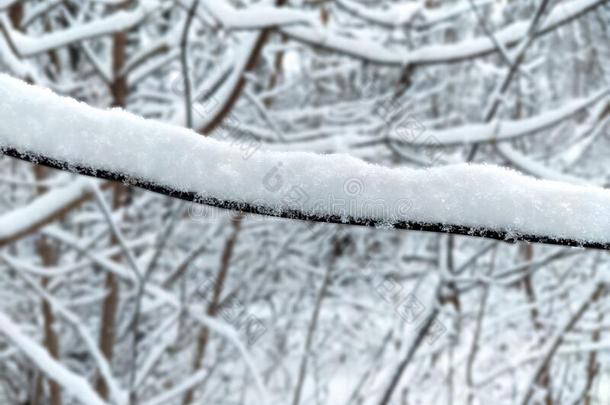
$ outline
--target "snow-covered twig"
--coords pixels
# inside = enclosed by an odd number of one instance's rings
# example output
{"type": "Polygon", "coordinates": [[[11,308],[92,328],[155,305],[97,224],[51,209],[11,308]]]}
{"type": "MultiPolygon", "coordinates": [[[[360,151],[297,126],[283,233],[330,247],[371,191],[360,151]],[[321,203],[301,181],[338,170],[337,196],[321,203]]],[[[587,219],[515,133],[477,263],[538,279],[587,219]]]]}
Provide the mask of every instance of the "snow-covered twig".
{"type": "Polygon", "coordinates": [[[125,404],[127,397],[112,373],[111,367],[104,356],[100,351],[93,337],[87,329],[82,320],[62,303],[42,288],[39,284],[26,274],[26,272],[21,271],[20,264],[5,256],[2,259],[9,264],[9,267],[13,268],[19,276],[22,279],[40,296],[51,305],[52,309],[61,315],[78,333],[97,364],[99,371],[108,387],[113,398],[117,404],[125,404]]]}
{"type": "MultiPolygon", "coordinates": [[[[208,328],[213,332],[218,334],[233,344],[239,352],[253,376],[258,391],[262,402],[269,396],[266,389],[259,371],[246,347],[242,342],[235,329],[230,325],[220,320],[208,316],[202,311],[200,305],[190,305],[184,308],[181,302],[171,293],[151,283],[145,283],[144,286],[146,294],[178,311],[183,311],[199,324],[208,328]]],[[[134,283],[134,277],[131,270],[126,269],[123,265],[108,258],[97,255],[79,245],[77,240],[71,235],[59,229],[54,229],[51,231],[47,231],[46,235],[58,240],[76,250],[88,258],[94,263],[107,271],[111,272],[130,282],[134,283]]]]}
{"type": "Polygon", "coordinates": [[[56,360],[52,358],[46,350],[28,336],[22,333],[18,325],[3,313],[0,312],[0,334],[5,336],[18,348],[51,379],[59,384],[68,392],[84,404],[91,405],[104,405],[106,404],[89,385],[86,380],[69,370],[56,360]]]}
{"type": "MultiPolygon", "coordinates": [[[[438,8],[425,8],[416,3],[412,3],[400,4],[399,7],[392,7],[388,9],[377,9],[361,5],[352,0],[338,0],[336,4],[362,20],[390,28],[396,28],[404,25],[418,29],[424,29],[446,21],[456,17],[469,11],[468,5],[462,4],[452,5],[448,5],[438,8]]],[[[474,3],[479,6],[485,6],[493,2],[489,0],[480,0],[474,3]]]]}
{"type": "MultiPolygon", "coordinates": [[[[389,65],[401,66],[407,63],[415,65],[421,65],[454,62],[490,54],[497,51],[495,44],[489,37],[485,35],[450,44],[436,44],[423,46],[405,53],[390,49],[376,42],[347,37],[328,30],[318,30],[301,26],[286,26],[280,28],[282,32],[295,39],[371,62],[389,65]]],[[[572,1],[560,4],[550,13],[544,24],[535,32],[534,36],[545,34],[573,20],[605,3],[605,0],[586,0],[584,1],[572,1]]],[[[528,35],[529,23],[525,21],[518,21],[505,27],[494,33],[494,37],[506,47],[518,43],[528,35]]]]}
{"type": "Polygon", "coordinates": [[[28,204],[4,214],[0,216],[0,246],[11,242],[18,239],[23,236],[61,216],[75,206],[84,200],[86,196],[91,195],[90,185],[86,179],[77,179],[68,185],[63,187],[59,187],[52,190],[39,197],[28,204]]]}
{"type": "Polygon", "coordinates": [[[556,108],[534,116],[518,120],[495,121],[477,124],[471,124],[436,130],[429,130],[427,135],[413,139],[402,139],[397,137],[396,142],[400,143],[431,146],[448,145],[455,145],[482,142],[494,142],[511,140],[541,131],[571,117],[580,111],[602,100],[607,99],[610,94],[610,88],[605,88],[585,98],[578,99],[556,108]]]}
{"type": "Polygon", "coordinates": [[[0,10],[5,10],[3,9],[7,8],[17,1],[18,0],[0,0],[0,10]]]}
{"type": "Polygon", "coordinates": [[[552,358],[564,340],[565,336],[575,325],[582,317],[593,303],[603,296],[607,290],[608,284],[601,282],[594,287],[590,295],[587,295],[585,299],[575,312],[573,316],[570,317],[566,323],[555,335],[548,343],[544,356],[538,365],[529,381],[525,394],[521,402],[522,405],[528,405],[534,393],[535,386],[539,381],[543,374],[548,371],[552,358]]]}
{"type": "Polygon", "coordinates": [[[8,35],[13,43],[19,56],[24,57],[32,56],[76,42],[121,31],[135,26],[147,18],[151,13],[160,9],[162,4],[152,1],[146,1],[133,10],[116,12],[111,16],[96,20],[48,34],[42,37],[31,37],[11,29],[7,20],[3,18],[0,23],[4,28],[6,35],[8,35]]]}
{"type": "Polygon", "coordinates": [[[297,9],[282,8],[265,5],[258,5],[236,10],[229,2],[221,2],[214,0],[204,0],[203,5],[209,13],[213,15],[226,29],[259,29],[280,26],[299,24],[305,24],[318,28],[319,24],[312,13],[308,13],[297,9]]]}

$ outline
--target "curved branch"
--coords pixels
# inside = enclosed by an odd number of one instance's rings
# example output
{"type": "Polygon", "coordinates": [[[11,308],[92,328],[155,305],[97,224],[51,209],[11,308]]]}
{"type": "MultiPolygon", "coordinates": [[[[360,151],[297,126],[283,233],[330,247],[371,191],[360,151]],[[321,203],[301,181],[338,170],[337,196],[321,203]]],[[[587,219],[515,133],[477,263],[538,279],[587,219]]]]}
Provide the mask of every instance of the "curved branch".
{"type": "MultiPolygon", "coordinates": [[[[361,38],[356,39],[341,35],[329,30],[317,30],[302,26],[285,26],[278,28],[285,34],[296,40],[376,64],[402,66],[406,64],[415,65],[426,65],[459,62],[489,55],[498,51],[495,43],[486,35],[480,36],[450,44],[437,44],[424,46],[407,52],[400,52],[386,47],[378,43],[361,38]]],[[[577,1],[573,0],[567,3],[560,4],[551,12],[543,25],[533,33],[533,37],[545,35],[577,19],[607,2],[607,0],[593,0],[577,1]]],[[[528,21],[517,21],[495,32],[494,37],[506,47],[514,46],[528,36],[529,25],[528,21]]]]}

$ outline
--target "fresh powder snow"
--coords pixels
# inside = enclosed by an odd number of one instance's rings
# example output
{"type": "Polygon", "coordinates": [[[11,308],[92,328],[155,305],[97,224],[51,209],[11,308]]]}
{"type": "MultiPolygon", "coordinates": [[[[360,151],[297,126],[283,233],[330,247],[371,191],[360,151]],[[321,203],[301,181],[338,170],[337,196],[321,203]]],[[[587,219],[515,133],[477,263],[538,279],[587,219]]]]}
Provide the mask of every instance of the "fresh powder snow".
{"type": "Polygon", "coordinates": [[[346,155],[323,155],[301,152],[257,151],[246,157],[240,147],[204,137],[192,131],[145,119],[121,110],[99,110],[69,98],[57,96],[52,92],[3,75],[0,79],[0,146],[94,169],[122,173],[131,178],[149,182],[180,191],[197,193],[201,198],[249,204],[275,212],[294,210],[313,216],[336,216],[344,219],[370,219],[389,225],[403,221],[493,229],[504,232],[599,243],[610,243],[610,191],[601,188],[538,180],[508,169],[487,165],[462,164],[430,169],[390,168],[368,163],[346,155]]]}

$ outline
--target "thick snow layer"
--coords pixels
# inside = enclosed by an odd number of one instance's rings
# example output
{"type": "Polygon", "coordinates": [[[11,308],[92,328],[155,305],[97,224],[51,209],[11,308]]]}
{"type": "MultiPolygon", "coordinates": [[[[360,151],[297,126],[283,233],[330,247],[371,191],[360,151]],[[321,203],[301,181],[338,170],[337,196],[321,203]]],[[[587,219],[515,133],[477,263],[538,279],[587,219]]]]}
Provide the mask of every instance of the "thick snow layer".
{"type": "Polygon", "coordinates": [[[610,191],[600,188],[538,180],[501,167],[462,164],[427,170],[394,169],[371,164],[346,155],[323,155],[301,152],[277,152],[257,150],[255,145],[248,145],[251,153],[244,153],[243,144],[232,145],[198,135],[192,131],[144,119],[120,110],[103,111],[3,75],[0,79],[0,147],[12,148],[79,165],[116,172],[182,191],[196,192],[204,199],[208,198],[247,203],[278,211],[296,210],[313,216],[369,219],[388,224],[404,221],[411,221],[493,229],[505,232],[602,243],[610,243],[610,191]]]}

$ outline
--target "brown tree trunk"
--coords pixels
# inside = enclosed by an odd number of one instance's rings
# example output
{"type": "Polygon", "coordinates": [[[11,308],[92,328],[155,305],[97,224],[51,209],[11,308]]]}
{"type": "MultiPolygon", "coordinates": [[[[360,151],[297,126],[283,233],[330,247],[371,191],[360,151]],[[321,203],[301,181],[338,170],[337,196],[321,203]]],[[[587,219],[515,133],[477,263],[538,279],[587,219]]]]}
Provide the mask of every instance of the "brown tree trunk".
{"type": "MultiPolygon", "coordinates": [[[[586,370],[586,379],[585,388],[583,392],[583,405],[592,405],[592,397],[591,392],[593,385],[593,383],[598,376],[601,368],[600,364],[597,358],[597,351],[592,351],[589,355],[586,370]]],[[[596,329],[592,334],[592,342],[596,343],[600,341],[601,329],[596,329]]],[[[598,316],[598,320],[601,325],[605,313],[600,312],[598,316]]]]}
{"type": "MultiPolygon", "coordinates": [[[[207,308],[207,315],[210,317],[215,317],[220,307],[220,300],[224,285],[229,269],[231,260],[238,236],[241,229],[241,224],[243,219],[243,215],[239,215],[233,218],[232,222],[233,232],[226,241],[223,250],[221,258],[220,267],[214,282],[213,294],[207,308]]],[[[194,370],[200,369],[204,360],[209,338],[209,330],[205,326],[201,331],[198,338],[195,355],[192,365],[194,370]]],[[[183,400],[183,405],[188,405],[193,401],[194,393],[194,389],[190,388],[186,393],[183,400]]]]}
{"type": "MultiPolygon", "coordinates": [[[[198,130],[202,135],[209,135],[217,128],[218,128],[224,119],[231,111],[234,105],[237,101],[246,83],[246,79],[244,75],[242,75],[230,95],[223,107],[215,117],[204,127],[198,130]]],[[[245,68],[245,72],[252,71],[256,66],[260,55],[270,35],[272,28],[267,28],[262,31],[255,44],[250,54],[245,68]]],[[[285,4],[286,0],[276,0],[275,4],[278,8],[285,4]]]]}
{"type": "Polygon", "coordinates": [[[10,6],[8,12],[10,21],[15,29],[19,29],[23,16],[23,3],[21,2],[17,2],[10,6]]]}
{"type": "MultiPolygon", "coordinates": [[[[108,293],[102,304],[102,310],[99,341],[99,346],[101,351],[110,365],[112,363],[116,323],[116,314],[118,306],[120,293],[119,285],[113,273],[107,271],[105,282],[105,288],[108,293]]],[[[126,78],[123,74],[123,70],[125,62],[125,52],[127,41],[127,34],[124,32],[120,32],[113,35],[113,48],[112,52],[113,58],[113,81],[110,85],[110,91],[113,97],[112,106],[124,108],[126,104],[128,89],[126,78]]],[[[112,185],[113,191],[113,196],[112,207],[114,211],[124,205],[127,192],[126,186],[120,183],[115,183],[112,185]]],[[[98,376],[95,387],[100,396],[104,399],[108,399],[108,388],[102,377],[98,376]]],[[[119,253],[111,259],[118,262],[121,258],[119,253]]],[[[113,235],[111,242],[112,246],[118,243],[113,235]]],[[[123,7],[128,4],[126,2],[123,7]]]]}
{"type": "MultiPolygon", "coordinates": [[[[530,316],[534,329],[538,331],[542,330],[543,326],[539,318],[539,314],[537,308],[535,307],[536,299],[535,291],[531,279],[530,268],[528,267],[524,269],[525,275],[523,282],[525,292],[528,303],[532,306],[530,310],[530,316]]],[[[541,387],[543,387],[546,391],[544,398],[544,405],[553,405],[551,386],[551,377],[548,369],[546,372],[542,374],[537,383],[541,387]]],[[[533,245],[529,244],[524,244],[520,246],[520,252],[523,260],[527,262],[531,261],[534,256],[533,245]]]]}
{"type": "MultiPolygon", "coordinates": [[[[105,282],[105,290],[109,292],[102,304],[102,313],[99,340],[99,346],[101,351],[110,365],[112,361],[114,345],[114,341],[116,326],[116,314],[118,306],[120,293],[118,281],[113,273],[107,271],[105,282]]],[[[123,205],[124,201],[123,197],[126,191],[125,186],[116,182],[113,186],[113,199],[112,206],[115,211],[123,205]]],[[[96,390],[103,399],[108,399],[108,388],[103,378],[99,375],[96,382],[96,390]]],[[[120,262],[120,253],[111,258],[116,262],[120,262]]],[[[111,245],[116,245],[118,242],[114,236],[111,239],[111,245]]]]}
{"type": "MultiPolygon", "coordinates": [[[[44,326],[44,345],[53,358],[59,359],[59,341],[54,329],[54,315],[51,307],[48,301],[42,300],[42,310],[44,326]]],[[[40,236],[37,242],[37,252],[40,257],[43,268],[51,267],[57,263],[57,252],[48,239],[44,236],[40,236]]],[[[61,390],[58,384],[52,380],[49,380],[50,401],[49,405],[61,405],[61,390]]],[[[37,181],[41,181],[45,179],[46,175],[46,169],[42,166],[34,166],[34,175],[37,181]]],[[[42,277],[42,287],[46,289],[49,281],[47,277],[42,277]]],[[[38,194],[44,194],[46,190],[42,187],[38,187],[38,194]]]]}

